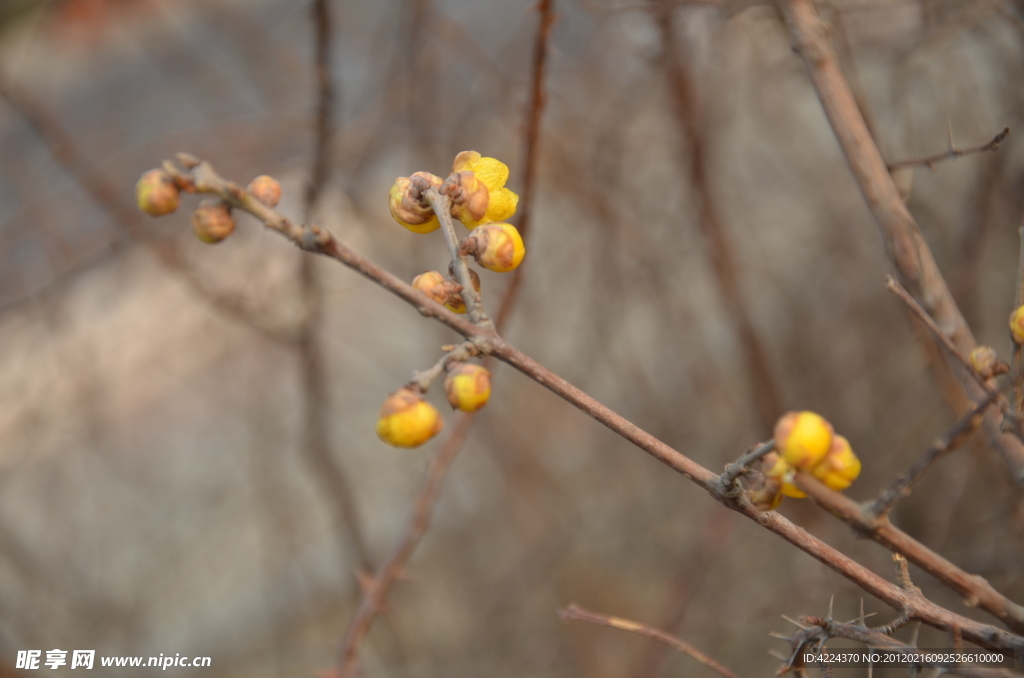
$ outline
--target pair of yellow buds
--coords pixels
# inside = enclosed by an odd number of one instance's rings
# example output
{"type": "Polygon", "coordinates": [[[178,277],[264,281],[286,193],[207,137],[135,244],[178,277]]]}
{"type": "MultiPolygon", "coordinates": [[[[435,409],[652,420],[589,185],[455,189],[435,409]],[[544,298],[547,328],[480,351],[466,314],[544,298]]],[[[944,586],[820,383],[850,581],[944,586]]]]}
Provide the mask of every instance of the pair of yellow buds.
{"type": "Polygon", "coordinates": [[[460,256],[474,256],[481,266],[497,272],[508,272],[519,266],[525,254],[525,246],[517,228],[503,221],[514,215],[519,197],[505,186],[509,173],[508,167],[497,159],[483,156],[475,151],[463,151],[456,156],[451,175],[445,180],[427,172],[417,172],[408,177],[398,177],[389,192],[389,205],[392,216],[399,224],[416,233],[429,233],[440,228],[440,223],[424,194],[432,188],[451,199],[451,215],[474,232],[460,244],[460,256]]]}
{"type": "Polygon", "coordinates": [[[861,463],[846,438],[836,434],[830,423],[814,412],[802,411],[787,413],[777,421],[774,432],[777,453],[768,454],[764,461],[765,476],[768,480],[767,488],[769,496],[765,502],[769,508],[774,508],[782,501],[782,495],[802,499],[807,495],[792,483],[794,476],[798,470],[808,472],[833,490],[840,491],[848,488],[861,472],[861,463]]]}
{"type": "MultiPolygon", "coordinates": [[[[401,388],[389,395],[382,405],[376,425],[377,435],[384,441],[396,447],[412,448],[422,445],[443,429],[443,420],[438,410],[425,400],[423,393],[415,386],[409,385],[401,388]]],[[[481,366],[470,363],[449,363],[443,389],[452,408],[467,412],[475,412],[488,404],[491,388],[491,373],[481,366]]]]}
{"type": "MultiPolygon", "coordinates": [[[[175,212],[179,205],[181,188],[165,170],[154,169],[144,173],[136,185],[137,204],[142,211],[153,216],[162,216],[175,212]]],[[[231,211],[231,206],[222,200],[210,199],[201,202],[190,218],[195,235],[202,241],[209,244],[221,242],[235,231],[235,224],[231,211]]],[[[253,180],[246,189],[253,197],[270,207],[277,205],[281,197],[281,186],[277,180],[267,175],[261,175],[253,180]]]]}

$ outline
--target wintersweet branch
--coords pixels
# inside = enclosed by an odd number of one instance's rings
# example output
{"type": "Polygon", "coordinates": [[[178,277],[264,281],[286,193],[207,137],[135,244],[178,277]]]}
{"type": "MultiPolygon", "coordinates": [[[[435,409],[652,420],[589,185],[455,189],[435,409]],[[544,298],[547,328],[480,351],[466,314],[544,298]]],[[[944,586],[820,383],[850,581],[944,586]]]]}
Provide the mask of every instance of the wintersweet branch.
{"type": "Polygon", "coordinates": [[[305,227],[295,224],[257,200],[236,184],[223,179],[206,163],[187,155],[178,156],[188,171],[182,173],[167,162],[165,168],[183,190],[216,195],[238,209],[248,212],[301,248],[339,261],[414,306],[422,315],[436,319],[470,340],[481,353],[489,354],[513,367],[671,468],[688,478],[725,506],[751,519],[810,555],[883,602],[911,618],[943,630],[959,629],[965,640],[990,649],[1024,652],[1024,638],[995,627],[958,615],[927,600],[920,593],[901,589],[774,512],[760,512],[743,497],[732,497],[722,492],[719,476],[661,441],[588,395],[502,339],[492,328],[479,326],[445,308],[336,240],[327,230],[316,226],[305,227]]]}
{"type": "Polygon", "coordinates": [[[930,169],[934,169],[934,165],[942,161],[974,154],[998,150],[1001,144],[1010,133],[1010,127],[1004,127],[986,143],[965,149],[957,149],[953,143],[951,135],[950,138],[949,147],[947,151],[916,159],[910,159],[889,163],[886,168],[890,171],[904,167],[919,165],[926,166],[930,169]]]}
{"type": "Polygon", "coordinates": [[[903,555],[910,561],[962,596],[968,605],[980,607],[997,617],[1017,633],[1024,633],[1024,608],[999,593],[983,577],[969,574],[891,524],[886,516],[877,517],[872,513],[870,505],[862,506],[842,494],[831,490],[808,473],[796,473],[796,485],[822,507],[863,535],[871,539],[895,553],[903,555]]]}
{"type": "MultiPolygon", "coordinates": [[[[819,16],[813,0],[783,0],[781,6],[797,52],[803,59],[821,104],[886,245],[888,255],[904,282],[942,331],[962,353],[969,353],[976,345],[976,341],[953,297],[932,253],[912,216],[904,203],[858,108],[850,87],[843,74],[836,54],[830,43],[828,28],[819,16]]],[[[1003,414],[990,409],[985,415],[984,426],[992,443],[1001,454],[1015,482],[1024,489],[1024,441],[1003,431],[1003,414]]],[[[985,390],[976,385],[973,371],[965,368],[955,360],[950,360],[951,367],[969,397],[977,404],[985,397],[985,390]]]]}
{"type": "MultiPolygon", "coordinates": [[[[791,638],[791,654],[789,660],[776,672],[780,674],[799,667],[802,663],[800,658],[805,648],[820,648],[829,638],[840,638],[861,643],[873,649],[883,650],[887,653],[897,653],[912,656],[921,655],[917,648],[894,639],[879,630],[870,629],[863,625],[855,625],[815,616],[806,616],[799,620],[803,628],[798,629],[791,638]]],[[[970,678],[1013,678],[1020,675],[1006,669],[966,666],[959,666],[924,661],[908,663],[908,667],[915,665],[919,668],[940,668],[942,673],[970,678]]]]}
{"type": "Polygon", "coordinates": [[[439,221],[446,240],[452,261],[452,265],[456,279],[463,289],[461,293],[466,305],[469,317],[472,322],[483,327],[492,327],[493,325],[484,311],[480,294],[474,287],[468,265],[465,256],[459,255],[459,240],[455,231],[451,215],[451,199],[439,193],[437,189],[430,188],[424,193],[424,197],[430,205],[439,221]]]}
{"type": "Polygon", "coordinates": [[[604,615],[584,609],[572,603],[569,607],[559,611],[559,616],[563,622],[581,622],[604,626],[634,633],[662,642],[704,664],[724,678],[737,678],[736,674],[720,663],[683,640],[665,632],[637,622],[619,617],[604,615]]]}

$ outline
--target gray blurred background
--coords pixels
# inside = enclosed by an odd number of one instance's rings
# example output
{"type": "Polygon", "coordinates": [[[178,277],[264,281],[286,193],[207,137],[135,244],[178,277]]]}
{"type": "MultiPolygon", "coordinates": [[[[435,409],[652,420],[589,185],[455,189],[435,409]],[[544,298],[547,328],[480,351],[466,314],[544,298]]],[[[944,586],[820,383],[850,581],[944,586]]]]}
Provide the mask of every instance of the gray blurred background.
{"type": "MultiPolygon", "coordinates": [[[[284,183],[283,212],[300,221],[313,158],[315,91],[311,3],[280,0],[0,0],[0,75],[32,108],[28,115],[0,102],[0,675],[12,674],[18,649],[95,649],[98,655],[206,655],[211,668],[171,670],[167,675],[304,676],[330,670],[360,595],[357,573],[381,562],[401,536],[437,440],[418,450],[396,450],[376,440],[374,422],[383,396],[436,359],[455,335],[335,262],[312,260],[244,215],[233,237],[211,248],[191,236],[188,195],[174,216],[143,219],[132,207],[137,176],[180,150],[200,155],[237,183],[268,172],[284,183]],[[310,423],[325,431],[327,456],[310,454],[310,423]],[[316,339],[316,353],[272,337],[295,333],[316,339]],[[51,144],[29,122],[44,115],[51,144]]],[[[667,22],[630,0],[556,0],[533,216],[521,292],[505,336],[525,352],[713,471],[770,435],[771,422],[786,409],[816,409],[849,438],[865,464],[851,497],[869,499],[954,423],[966,402],[883,282],[888,266],[880,239],[775,9],[746,2],[680,2],[667,22]]],[[[570,603],[666,628],[744,675],[770,675],[779,664],[767,651],[786,648],[767,633],[792,629],[779,615],[824,614],[833,595],[837,617],[856,617],[860,591],[809,557],[725,510],[689,483],[512,370],[498,367],[493,395],[448,476],[433,525],[361,652],[367,676],[705,676],[710,670],[641,638],[608,629],[560,623],[555,612],[570,603]]],[[[1022,210],[1023,8],[1005,0],[845,0],[821,5],[851,80],[887,161],[986,142],[1005,125],[1015,130],[998,151],[897,173],[898,182],[978,339],[1007,357],[1022,210]]],[[[530,62],[539,17],[528,0],[336,0],[332,68],[337,97],[329,179],[314,220],[403,279],[447,263],[442,237],[410,234],[390,219],[386,194],[395,177],[422,170],[445,175],[456,152],[472,148],[511,165],[510,189],[521,192],[530,62]]],[[[893,515],[898,526],[1018,601],[1024,599],[1024,506],[999,460],[979,439],[936,467],[893,515]]],[[[890,579],[891,557],[806,501],[786,500],[779,511],[890,579]]],[[[926,595],[958,612],[986,619],[912,567],[926,595]]],[[[484,303],[494,310],[510,277],[483,271],[484,303]]],[[[880,624],[896,614],[868,598],[880,624]]],[[[96,666],[96,675],[136,673],[96,666]]]]}

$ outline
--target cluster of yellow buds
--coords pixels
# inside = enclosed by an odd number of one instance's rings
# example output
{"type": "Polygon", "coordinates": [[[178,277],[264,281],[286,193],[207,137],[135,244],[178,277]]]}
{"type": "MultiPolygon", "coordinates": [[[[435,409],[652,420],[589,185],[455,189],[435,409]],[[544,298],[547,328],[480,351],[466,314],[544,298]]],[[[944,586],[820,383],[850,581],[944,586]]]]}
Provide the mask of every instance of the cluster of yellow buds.
{"type": "Polygon", "coordinates": [[[762,508],[773,509],[780,503],[783,495],[796,498],[803,498],[807,495],[792,482],[797,471],[808,472],[833,490],[842,491],[849,487],[860,474],[861,463],[846,438],[836,434],[830,423],[814,412],[802,411],[787,413],[777,421],[774,432],[776,451],[765,456],[763,467],[766,480],[764,488],[760,490],[758,501],[762,508]]]}
{"type": "MultiPolygon", "coordinates": [[[[515,227],[504,221],[515,214],[519,197],[505,186],[510,169],[498,159],[483,156],[475,151],[463,151],[455,157],[450,175],[445,180],[428,172],[418,172],[396,179],[389,193],[389,208],[392,216],[400,225],[415,233],[431,233],[441,227],[441,218],[457,220],[472,232],[458,243],[458,256],[473,257],[483,267],[496,272],[507,272],[516,269],[525,257],[523,238],[515,227]],[[436,214],[433,205],[445,196],[450,202],[449,214],[436,214]]],[[[377,424],[377,435],[387,443],[400,447],[413,447],[421,445],[438,433],[443,425],[440,415],[423,397],[431,379],[423,379],[422,383],[415,381],[388,396],[381,409],[377,424]]],[[[444,391],[451,408],[474,413],[487,404],[491,390],[491,375],[483,366],[464,362],[449,355],[445,361],[444,391]]],[[[447,275],[437,271],[424,272],[413,279],[412,286],[434,301],[457,313],[467,313],[466,289],[456,280],[453,266],[449,265],[447,275]]],[[[469,268],[470,281],[477,295],[482,290],[479,275],[469,268]]]]}
{"type": "Polygon", "coordinates": [[[481,266],[497,272],[511,271],[519,265],[525,253],[523,241],[517,229],[504,221],[515,214],[519,196],[504,186],[510,173],[507,165],[497,159],[483,156],[475,151],[463,151],[456,156],[450,175],[446,180],[427,172],[417,172],[407,177],[398,177],[389,192],[389,207],[394,220],[414,233],[430,233],[441,227],[438,218],[426,198],[427,191],[433,189],[451,200],[450,216],[471,230],[485,227],[483,231],[475,232],[461,244],[460,255],[465,256],[474,255],[481,266]]]}
{"type": "MultiPolygon", "coordinates": [[[[397,447],[412,448],[424,444],[443,429],[443,420],[438,410],[425,399],[422,389],[416,385],[411,384],[394,391],[384,401],[380,410],[376,426],[377,435],[381,440],[397,447]]],[[[491,376],[489,371],[480,365],[451,361],[446,364],[447,373],[444,383],[444,389],[451,408],[473,413],[484,407],[489,399],[491,388],[491,376]]]]}
{"type": "MultiPolygon", "coordinates": [[[[180,203],[180,192],[194,190],[188,185],[180,184],[164,169],[153,169],[144,173],[136,184],[136,195],[138,207],[144,212],[152,216],[164,216],[177,210],[180,203]]],[[[235,224],[229,203],[219,199],[209,199],[201,202],[191,216],[191,222],[195,235],[202,241],[209,244],[221,242],[235,231],[235,224]]],[[[281,197],[281,186],[277,180],[267,175],[261,175],[252,181],[246,189],[253,197],[270,207],[276,206],[281,197]]]]}

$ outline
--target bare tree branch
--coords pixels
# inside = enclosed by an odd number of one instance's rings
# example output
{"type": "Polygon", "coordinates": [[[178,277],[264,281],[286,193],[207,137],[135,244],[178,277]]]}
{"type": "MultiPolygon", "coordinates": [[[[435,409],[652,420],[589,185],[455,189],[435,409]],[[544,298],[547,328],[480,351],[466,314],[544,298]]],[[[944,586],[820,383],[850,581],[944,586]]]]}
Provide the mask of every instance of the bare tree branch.
{"type": "MultiPolygon", "coordinates": [[[[819,16],[812,0],[783,0],[781,6],[798,52],[803,58],[823,108],[886,245],[889,257],[904,282],[935,322],[962,353],[969,353],[976,345],[975,338],[966,323],[917,225],[901,198],[880,154],[869,133],[828,39],[828,29],[819,16]]],[[[1016,484],[1024,488],[1024,442],[1003,432],[1003,414],[990,409],[985,415],[984,426],[992,443],[1001,453],[1016,484]]],[[[984,398],[985,392],[975,382],[973,375],[955,361],[950,361],[952,369],[975,405],[984,398]]]]}

